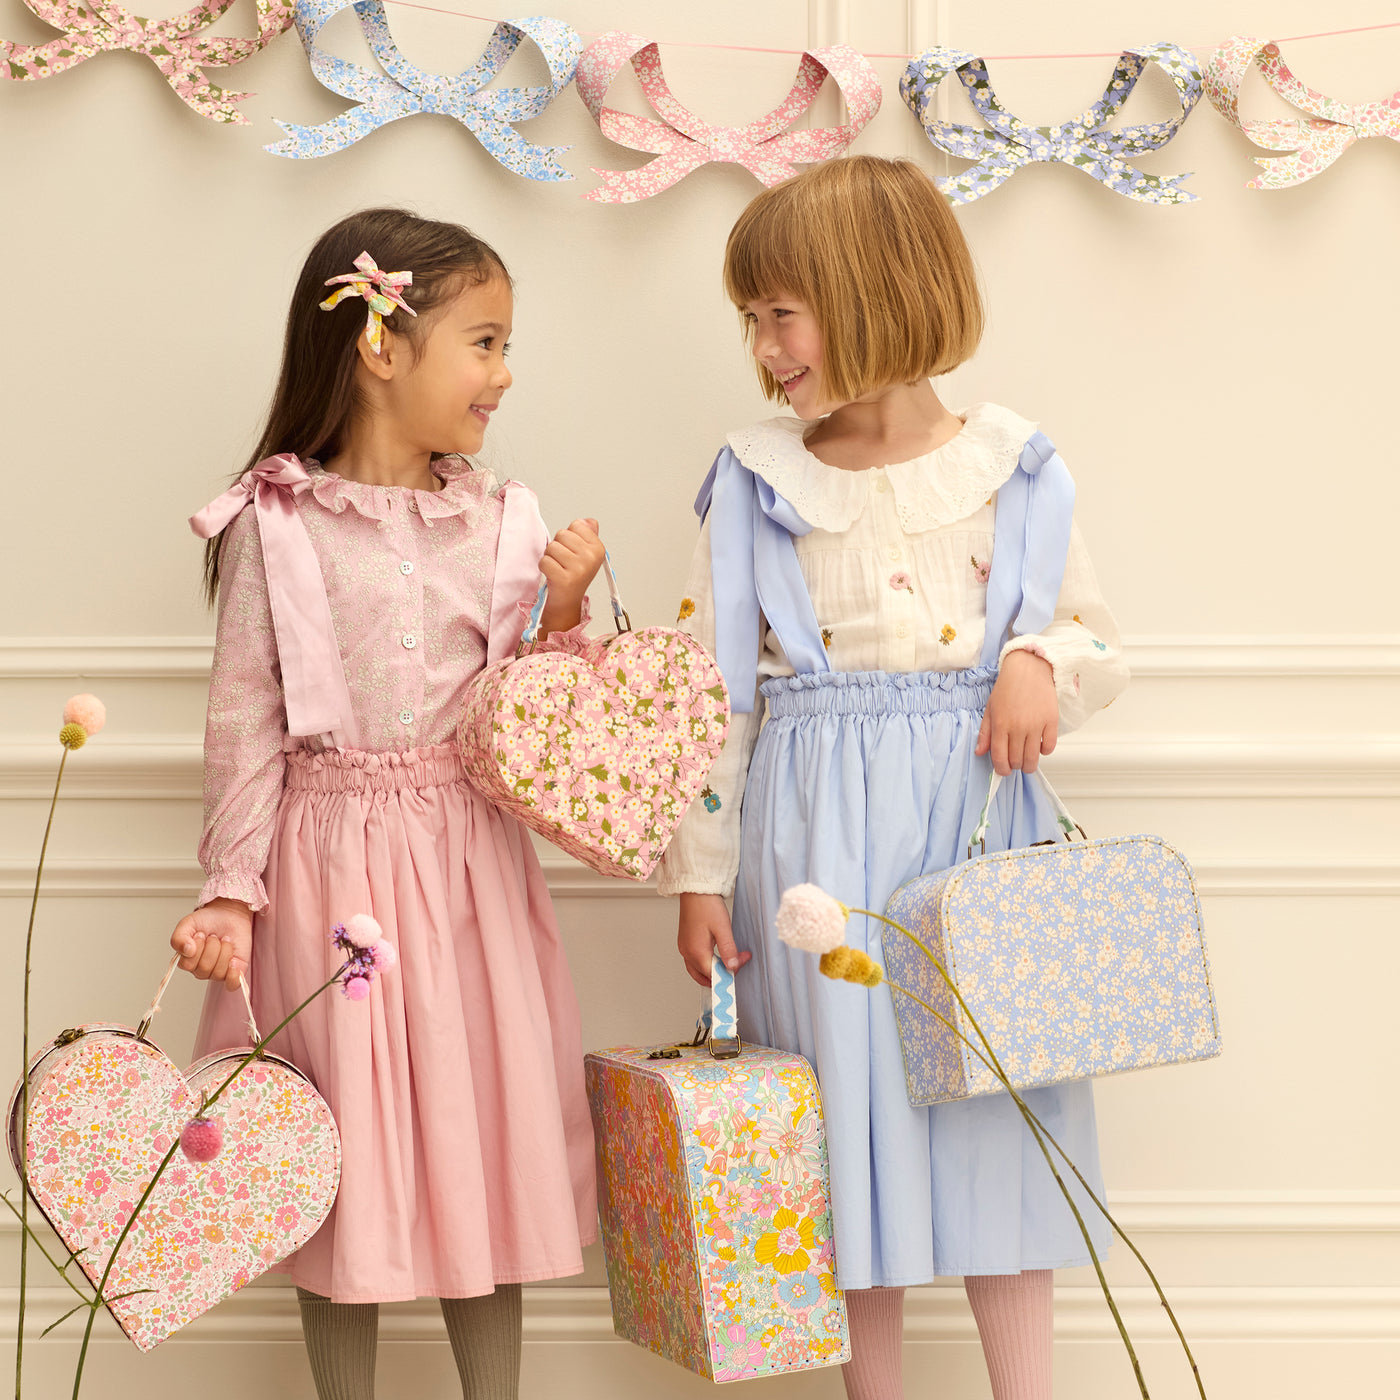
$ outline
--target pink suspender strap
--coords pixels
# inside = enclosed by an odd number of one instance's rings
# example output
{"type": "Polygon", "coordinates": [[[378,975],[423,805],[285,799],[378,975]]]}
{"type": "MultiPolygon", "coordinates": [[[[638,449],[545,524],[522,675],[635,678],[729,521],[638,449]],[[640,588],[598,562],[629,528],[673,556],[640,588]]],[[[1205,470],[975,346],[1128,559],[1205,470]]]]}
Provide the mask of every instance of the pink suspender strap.
{"type": "Polygon", "coordinates": [[[311,476],[294,455],[286,454],[267,458],[250,469],[234,485],[189,520],[192,531],[205,540],[216,536],[251,502],[255,508],[283,686],[288,732],[294,736],[319,735],[330,748],[358,747],[358,738],[350,697],[320,565],[294,499],[311,488],[311,476]]]}
{"type": "Polygon", "coordinates": [[[534,493],[519,482],[508,481],[500,488],[504,509],[498,546],[490,612],[487,665],[514,656],[524,628],[526,617],[538,591],[540,579],[540,561],[549,542],[549,535],[541,517],[534,493]]]}

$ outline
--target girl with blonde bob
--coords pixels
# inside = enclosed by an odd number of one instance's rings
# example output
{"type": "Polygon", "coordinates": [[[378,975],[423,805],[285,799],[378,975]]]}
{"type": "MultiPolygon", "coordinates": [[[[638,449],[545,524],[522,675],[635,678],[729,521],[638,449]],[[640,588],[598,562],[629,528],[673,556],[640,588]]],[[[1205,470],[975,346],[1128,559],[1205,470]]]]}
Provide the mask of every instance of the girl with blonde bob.
{"type": "MultiPolygon", "coordinates": [[[[974,354],[985,320],[974,268],[959,227],[932,182],[910,163],[859,156],[820,165],[754,199],[730,233],[724,271],[766,394],[794,412],[729,434],[698,502],[703,523],[682,615],[688,630],[717,653],[736,709],[725,751],[664,860],[661,891],[680,897],[679,949],[693,979],[707,984],[714,949],[735,970],[742,1037],[801,1053],[816,1066],[825,1104],[838,1280],[846,1292],[853,1352],[844,1377],[853,1400],[898,1400],[903,1288],[961,1274],[979,1326],[996,1400],[1050,1400],[1052,1270],[1088,1262],[1083,1238],[1009,1096],[910,1107],[892,999],[821,977],[817,959],[777,941],[774,918],[783,890],[810,881],[852,906],[881,909],[899,885],[963,859],[993,769],[1003,776],[987,848],[1023,846],[1057,834],[1048,798],[1024,775],[1127,683],[1118,636],[1072,516],[1073,481],[1036,424],[994,403],[950,411],[930,383],[974,354]]],[[[1097,1187],[1097,1144],[1090,1084],[1079,1082],[1026,1092],[1032,1107],[1097,1187]]],[[[848,942],[882,961],[880,926],[853,919],[848,942]]]]}

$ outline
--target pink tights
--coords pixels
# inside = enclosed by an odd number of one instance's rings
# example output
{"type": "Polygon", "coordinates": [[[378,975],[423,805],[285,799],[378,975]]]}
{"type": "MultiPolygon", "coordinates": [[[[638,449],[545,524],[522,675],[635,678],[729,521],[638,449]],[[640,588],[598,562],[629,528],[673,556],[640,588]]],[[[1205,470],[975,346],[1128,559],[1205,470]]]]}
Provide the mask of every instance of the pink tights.
{"type": "MultiPolygon", "coordinates": [[[[991,1380],[994,1400],[1051,1400],[1052,1270],[1040,1270],[1000,1276],[968,1276],[964,1283],[979,1331],[991,1380]]],[[[876,1288],[846,1292],[853,1358],[843,1369],[848,1400],[902,1400],[901,1355],[904,1290],[900,1288],[876,1288]]]]}

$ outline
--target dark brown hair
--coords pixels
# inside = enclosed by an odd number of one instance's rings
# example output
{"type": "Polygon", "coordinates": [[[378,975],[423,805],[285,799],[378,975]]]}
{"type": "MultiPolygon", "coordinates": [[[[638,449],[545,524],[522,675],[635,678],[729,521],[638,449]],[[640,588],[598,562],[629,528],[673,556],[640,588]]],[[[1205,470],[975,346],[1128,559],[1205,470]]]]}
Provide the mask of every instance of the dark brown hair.
{"type": "MultiPolygon", "coordinates": [[[[386,329],[406,339],[415,353],[434,320],[430,313],[454,299],[464,287],[509,275],[502,258],[487,244],[461,225],[425,219],[398,208],[376,208],[353,213],[326,231],[310,250],[294,289],[287,319],[281,368],[268,415],[256,447],[243,471],[275,453],[292,453],[302,458],[328,459],[339,451],[360,405],[356,390],[357,345],[367,320],[364,300],[349,297],[329,315],[319,305],[334,291],[325,285],[328,278],[354,271],[354,258],[367,251],[384,271],[411,270],[414,282],[401,293],[417,317],[399,313],[385,318],[386,329]]],[[[218,598],[220,534],[207,542],[204,569],[205,593],[211,607],[218,598]]]]}
{"type": "MultiPolygon", "coordinates": [[[[882,386],[945,374],[972,356],[982,335],[984,314],[974,264],[960,227],[936,185],[913,162],[860,155],[825,162],[754,197],[733,227],[726,248],[724,275],[726,292],[741,312],[750,301],[789,296],[810,307],[822,338],[821,389],[833,401],[848,402],[882,386]]],[[[787,402],[780,383],[761,363],[756,370],[767,398],[787,402]]]]}

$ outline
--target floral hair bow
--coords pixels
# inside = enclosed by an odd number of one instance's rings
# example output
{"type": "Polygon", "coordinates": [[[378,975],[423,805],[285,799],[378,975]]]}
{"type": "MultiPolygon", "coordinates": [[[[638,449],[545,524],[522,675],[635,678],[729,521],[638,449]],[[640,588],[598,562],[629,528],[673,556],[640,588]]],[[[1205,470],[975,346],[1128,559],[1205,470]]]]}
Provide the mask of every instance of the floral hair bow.
{"type": "Polygon", "coordinates": [[[574,178],[557,161],[564,148],[546,148],[526,142],[511,124],[539,115],[572,80],[582,42],[575,31],[560,20],[537,17],[497,23],[486,49],[474,67],[456,76],[430,73],[405,60],[391,36],[381,0],[296,0],[295,21],[319,83],[359,104],[314,128],[278,121],[288,138],[264,149],[291,158],[314,158],[339,152],[387,122],[426,112],[451,116],[467,128],[500,164],[524,177],[547,182],[574,178]],[[352,3],[367,40],[385,73],[376,73],[327,53],[319,44],[319,34],[329,19],[352,3]],[[549,85],[488,89],[526,36],[538,46],[546,59],[549,85]]]}
{"type": "Polygon", "coordinates": [[[1156,43],[1123,51],[1102,97],[1079,116],[1053,127],[1032,127],[1004,109],[993,92],[984,60],[968,52],[939,47],[927,51],[911,61],[900,81],[900,94],[924,127],[930,141],[942,151],[977,163],[969,170],[937,182],[954,205],[975,201],[1006,181],[1020,168],[1037,161],[1065,163],[1085,171],[1115,192],[1146,203],[1175,204],[1198,198],[1181,187],[1190,174],[1164,178],[1146,174],[1129,163],[1131,158],[1159,150],[1173,138],[1201,96],[1203,78],[1194,56],[1171,43],[1156,43]],[[1110,126],[1148,64],[1156,65],[1171,78],[1181,101],[1181,114],[1169,121],[1111,130],[1110,126]],[[972,104],[990,129],[984,130],[936,119],[932,113],[935,89],[956,70],[972,104]]]}
{"type": "Polygon", "coordinates": [[[1330,166],[1357,140],[1376,136],[1400,141],[1400,91],[1374,103],[1352,106],[1320,94],[1298,80],[1283,60],[1275,43],[1248,36],[1235,36],[1214,52],[1207,65],[1206,91],[1214,107],[1257,145],[1284,154],[1253,158],[1263,171],[1245,187],[1278,189],[1300,184],[1330,166]],[[1257,65],[1269,88],[1313,119],[1243,120],[1239,112],[1239,88],[1251,65],[1257,65]]]}
{"type": "Polygon", "coordinates": [[[605,136],[619,144],[660,157],[633,171],[595,170],[604,183],[584,196],[599,202],[631,203],[659,193],[709,162],[733,162],[744,166],[770,187],[796,174],[793,162],[819,162],[840,154],[878,111],[881,99],[878,76],[864,57],[845,44],[804,52],[793,87],[784,101],[770,113],[744,127],[715,127],[697,117],[676,101],[663,76],[657,43],[618,30],[597,38],[584,52],[577,70],[577,89],[605,136]],[[809,109],[828,75],[835,81],[847,103],[849,120],[840,127],[788,130],[793,122],[809,109]],[[659,120],[637,117],[602,105],[615,76],[630,62],[659,120]]]}
{"type": "Polygon", "coordinates": [[[25,0],[30,10],[46,23],[65,32],[61,37],[44,44],[28,46],[0,40],[0,77],[21,82],[45,78],[69,69],[102,51],[127,49],[151,58],[177,95],[199,115],[215,121],[247,125],[248,119],[234,106],[249,94],[221,89],[209,81],[202,68],[234,66],[255,54],[292,24],[292,9],[280,0],[257,0],[258,32],[254,38],[219,37],[199,39],[196,34],[219,19],[231,6],[234,0],[204,0],[188,12],[165,20],[136,16],[110,0],[25,0]]]}
{"type": "Polygon", "coordinates": [[[381,353],[382,333],[382,317],[391,313],[397,307],[416,317],[416,311],[404,301],[400,291],[413,283],[412,271],[388,272],[381,271],[367,250],[353,260],[358,272],[343,274],[326,280],[325,285],[345,284],[320,304],[321,309],[331,311],[347,298],[361,296],[368,304],[366,335],[369,345],[375,354],[381,353]]]}

